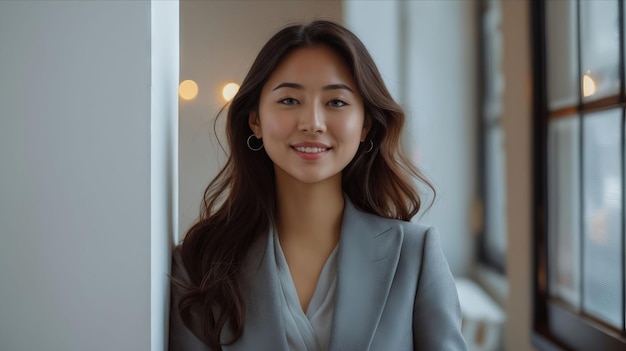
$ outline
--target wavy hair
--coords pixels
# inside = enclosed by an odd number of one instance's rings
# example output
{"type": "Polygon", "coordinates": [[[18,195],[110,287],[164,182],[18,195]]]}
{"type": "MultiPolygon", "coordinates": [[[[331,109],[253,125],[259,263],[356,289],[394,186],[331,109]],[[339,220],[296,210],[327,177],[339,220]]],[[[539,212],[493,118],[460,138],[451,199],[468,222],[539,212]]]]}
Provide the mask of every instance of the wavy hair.
{"type": "Polygon", "coordinates": [[[237,280],[241,265],[253,241],[262,235],[267,234],[274,219],[276,199],[273,163],[264,150],[255,153],[246,146],[246,139],[253,133],[249,126],[249,113],[258,111],[261,90],[275,69],[288,54],[300,48],[326,45],[344,59],[352,73],[364,103],[365,118],[372,124],[366,139],[373,141],[373,150],[366,152],[370,142],[362,143],[354,158],[343,171],[342,178],[343,191],[359,210],[385,217],[409,221],[419,210],[422,202],[414,180],[419,181],[434,189],[421,173],[401,152],[400,142],[405,116],[401,108],[390,95],[373,60],[361,41],[347,29],[335,23],[318,20],[305,25],[295,25],[284,28],[272,37],[261,50],[231,103],[227,114],[226,133],[230,152],[226,164],[205,190],[200,218],[188,231],[181,246],[183,264],[190,278],[190,284],[183,286],[185,292],[177,307],[185,324],[190,327],[192,309],[202,316],[200,325],[205,341],[213,350],[221,350],[221,346],[234,343],[242,336],[245,316],[245,304],[237,280]],[[223,344],[219,337],[227,324],[232,330],[233,339],[223,344]]]}

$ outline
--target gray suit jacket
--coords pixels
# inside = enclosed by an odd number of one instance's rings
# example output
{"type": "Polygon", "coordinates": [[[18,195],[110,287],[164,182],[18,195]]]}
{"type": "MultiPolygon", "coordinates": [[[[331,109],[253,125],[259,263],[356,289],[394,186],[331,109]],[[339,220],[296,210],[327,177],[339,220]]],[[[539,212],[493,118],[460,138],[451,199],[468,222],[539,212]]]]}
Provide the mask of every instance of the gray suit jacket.
{"type": "MultiPolygon", "coordinates": [[[[338,279],[329,350],[335,351],[394,350],[449,350],[454,351],[467,349],[461,333],[461,314],[454,280],[441,250],[437,230],[413,223],[387,219],[358,211],[350,202],[346,200],[338,256],[338,279]]],[[[268,236],[262,236],[251,248],[242,267],[240,284],[247,307],[243,336],[232,345],[223,347],[225,351],[265,350],[269,351],[288,350],[281,317],[280,289],[274,260],[265,256],[268,236]]],[[[183,323],[176,307],[182,291],[172,284],[172,303],[170,323],[170,351],[210,351],[197,335],[203,335],[197,326],[188,329],[183,323]]],[[[180,250],[174,249],[172,277],[188,282],[180,254],[180,250]]],[[[225,328],[222,340],[230,340],[231,333],[225,328]]]]}

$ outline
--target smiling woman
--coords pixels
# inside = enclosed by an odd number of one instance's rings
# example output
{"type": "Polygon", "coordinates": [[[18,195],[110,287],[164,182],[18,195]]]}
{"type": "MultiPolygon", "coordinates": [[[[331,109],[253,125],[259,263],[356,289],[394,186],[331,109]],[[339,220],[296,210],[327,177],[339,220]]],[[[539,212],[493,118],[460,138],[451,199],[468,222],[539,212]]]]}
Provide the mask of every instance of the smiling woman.
{"type": "Polygon", "coordinates": [[[453,278],[440,248],[437,230],[409,222],[423,204],[412,182],[416,179],[429,185],[398,148],[405,115],[389,94],[374,63],[361,41],[347,29],[325,20],[288,27],[275,34],[262,49],[228,108],[227,133],[231,153],[225,166],[205,191],[203,215],[173,251],[170,350],[466,350],[460,330],[460,310],[453,278]]]}

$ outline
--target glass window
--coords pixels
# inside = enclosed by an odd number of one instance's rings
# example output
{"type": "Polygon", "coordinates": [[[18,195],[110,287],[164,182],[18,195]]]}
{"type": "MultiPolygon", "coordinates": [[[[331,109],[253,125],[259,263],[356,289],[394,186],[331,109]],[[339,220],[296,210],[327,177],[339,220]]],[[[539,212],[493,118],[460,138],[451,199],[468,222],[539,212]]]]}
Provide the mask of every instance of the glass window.
{"type": "Polygon", "coordinates": [[[622,206],[621,141],[621,109],[614,109],[584,116],[583,143],[583,190],[584,194],[583,285],[583,307],[584,311],[617,327],[621,327],[623,317],[622,294],[621,237],[622,206]]]}
{"type": "Polygon", "coordinates": [[[484,226],[480,244],[480,257],[483,262],[504,273],[505,269],[507,242],[505,201],[506,197],[505,175],[504,133],[501,123],[503,104],[504,80],[502,69],[502,35],[500,29],[502,18],[501,6],[499,1],[490,0],[485,2],[483,9],[481,41],[483,49],[481,54],[483,59],[483,96],[481,117],[482,121],[481,139],[482,155],[484,162],[482,172],[484,179],[482,190],[484,214],[484,226]]]}
{"type": "Polygon", "coordinates": [[[578,99],[578,45],[576,33],[577,22],[576,9],[576,2],[572,0],[565,0],[563,1],[548,1],[546,4],[546,15],[547,19],[546,28],[546,46],[548,61],[547,77],[548,85],[548,104],[551,109],[558,109],[576,104],[578,99]]]}
{"type": "Polygon", "coordinates": [[[581,55],[581,78],[583,101],[588,102],[619,94],[620,85],[619,62],[619,21],[618,0],[604,0],[602,1],[579,1],[581,21],[580,25],[581,55]]]}
{"type": "Polygon", "coordinates": [[[548,228],[550,268],[550,295],[562,299],[578,310],[580,306],[580,275],[581,259],[580,252],[580,159],[579,155],[580,145],[580,120],[577,114],[569,117],[552,120],[548,127],[548,228]]]}
{"type": "Polygon", "coordinates": [[[531,0],[533,57],[534,192],[534,283],[533,340],[538,349],[607,350],[626,350],[626,243],[624,193],[626,166],[625,84],[623,75],[626,65],[623,44],[626,48],[626,0],[531,0]]]}
{"type": "Polygon", "coordinates": [[[500,126],[489,128],[485,131],[485,147],[486,167],[485,172],[487,188],[485,205],[486,215],[486,229],[485,244],[488,255],[493,255],[496,257],[504,257],[506,253],[506,214],[505,197],[506,193],[505,172],[504,132],[500,126]]]}

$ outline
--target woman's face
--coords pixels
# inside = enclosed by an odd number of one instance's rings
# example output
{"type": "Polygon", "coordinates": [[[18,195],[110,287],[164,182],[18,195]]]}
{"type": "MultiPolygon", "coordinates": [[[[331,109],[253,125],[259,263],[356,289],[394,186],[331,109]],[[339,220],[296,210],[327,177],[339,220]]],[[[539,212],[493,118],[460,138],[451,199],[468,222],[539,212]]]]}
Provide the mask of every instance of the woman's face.
{"type": "Polygon", "coordinates": [[[256,136],[263,139],[264,148],[274,164],[277,179],[291,178],[303,183],[316,183],[331,179],[341,179],[341,172],[355,156],[360,142],[365,140],[368,129],[365,125],[363,102],[349,67],[333,50],[325,46],[315,46],[308,48],[301,48],[291,53],[279,64],[262,89],[259,104],[259,111],[250,114],[249,123],[256,136]]]}

